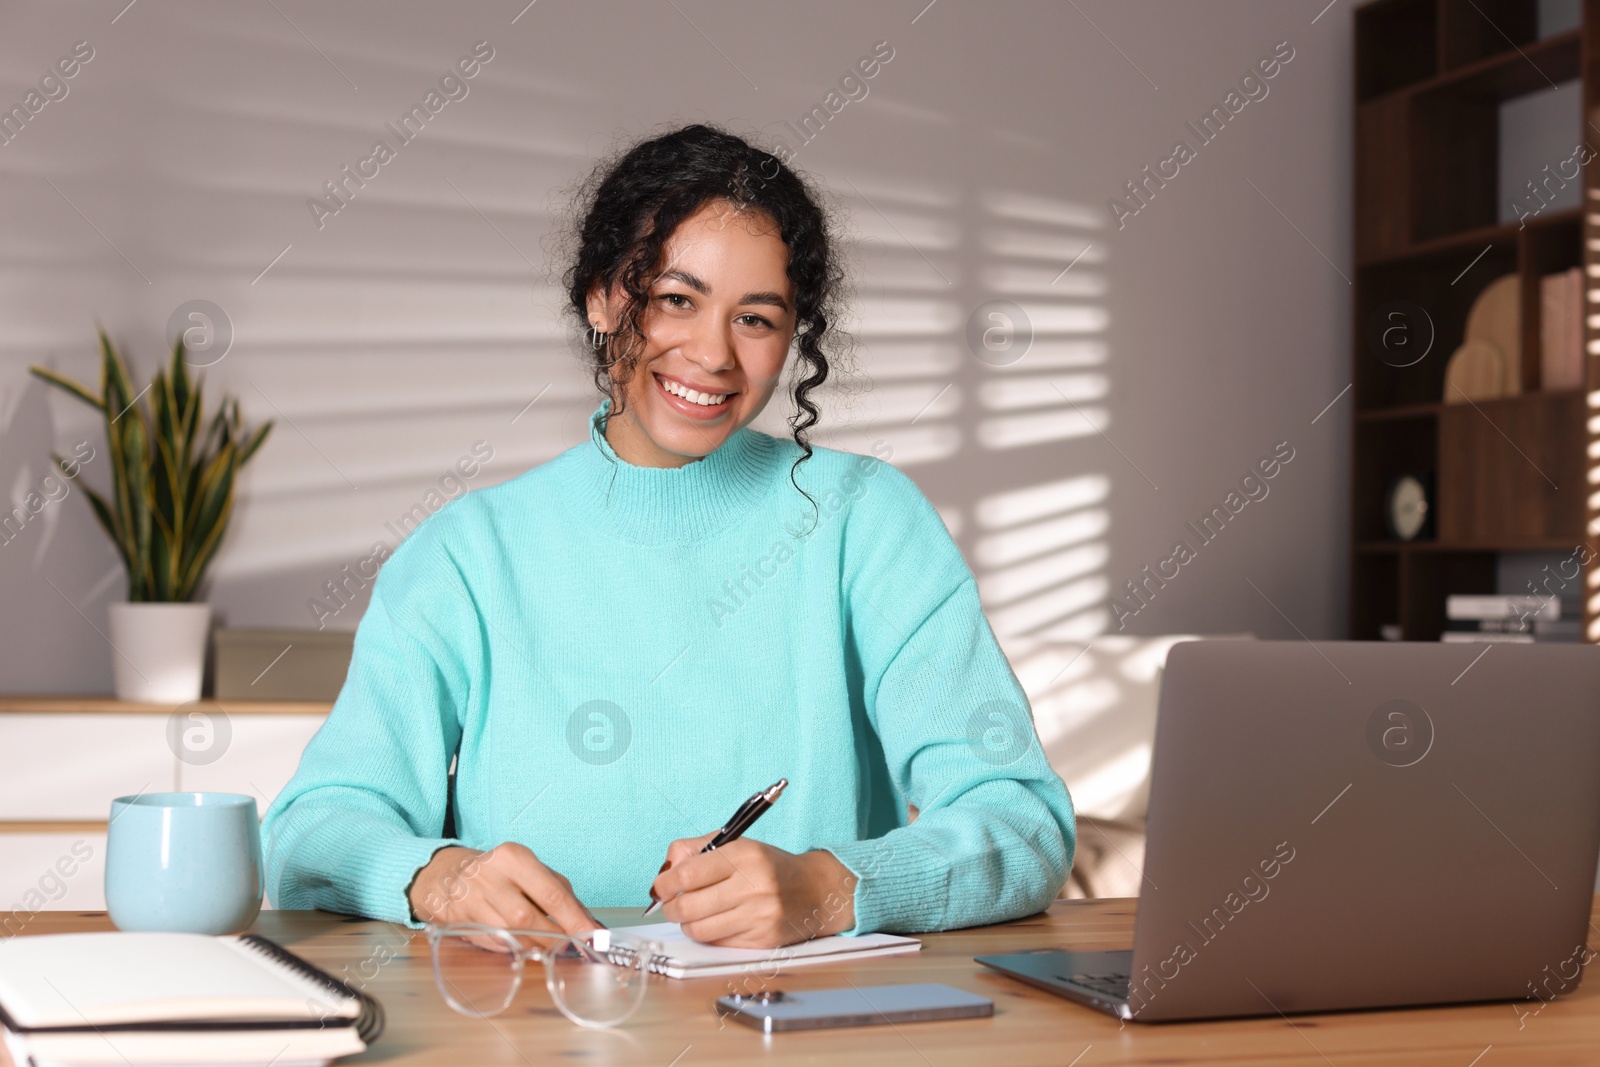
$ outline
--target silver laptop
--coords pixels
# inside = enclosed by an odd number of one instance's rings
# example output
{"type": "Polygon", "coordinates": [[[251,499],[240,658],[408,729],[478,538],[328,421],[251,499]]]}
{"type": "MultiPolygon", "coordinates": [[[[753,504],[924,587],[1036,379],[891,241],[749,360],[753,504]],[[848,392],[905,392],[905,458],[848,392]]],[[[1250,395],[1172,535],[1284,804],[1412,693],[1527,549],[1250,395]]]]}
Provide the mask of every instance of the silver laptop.
{"type": "Polygon", "coordinates": [[[976,960],[1003,973],[1126,1019],[1158,1021],[1554,996],[1574,989],[1591,954],[1586,949],[1600,843],[1600,647],[1578,645],[1193,641],[1170,649],[1160,693],[1141,895],[1132,951],[1067,951],[1058,946],[976,960]]]}

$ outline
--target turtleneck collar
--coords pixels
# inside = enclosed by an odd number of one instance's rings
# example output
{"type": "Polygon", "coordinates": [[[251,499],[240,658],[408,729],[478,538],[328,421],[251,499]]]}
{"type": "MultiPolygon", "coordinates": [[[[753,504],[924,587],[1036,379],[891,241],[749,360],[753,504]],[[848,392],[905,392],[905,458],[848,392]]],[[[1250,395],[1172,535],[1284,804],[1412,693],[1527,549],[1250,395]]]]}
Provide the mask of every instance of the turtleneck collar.
{"type": "Polygon", "coordinates": [[[576,449],[575,486],[578,505],[595,524],[630,542],[665,544],[694,543],[741,521],[768,494],[777,481],[782,462],[783,444],[773,437],[745,426],[705,457],[677,468],[638,467],[617,456],[604,436],[612,401],[607,397],[589,417],[589,444],[576,449]]]}

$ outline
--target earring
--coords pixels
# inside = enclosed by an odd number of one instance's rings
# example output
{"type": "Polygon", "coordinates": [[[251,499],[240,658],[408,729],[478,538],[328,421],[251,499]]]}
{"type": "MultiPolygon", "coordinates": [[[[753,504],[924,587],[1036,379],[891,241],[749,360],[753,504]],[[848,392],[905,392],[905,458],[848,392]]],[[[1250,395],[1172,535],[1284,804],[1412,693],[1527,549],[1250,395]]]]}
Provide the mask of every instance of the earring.
{"type": "Polygon", "coordinates": [[[606,345],[608,338],[607,334],[598,330],[598,324],[592,324],[588,332],[588,342],[591,348],[596,351],[602,350],[606,345]]]}

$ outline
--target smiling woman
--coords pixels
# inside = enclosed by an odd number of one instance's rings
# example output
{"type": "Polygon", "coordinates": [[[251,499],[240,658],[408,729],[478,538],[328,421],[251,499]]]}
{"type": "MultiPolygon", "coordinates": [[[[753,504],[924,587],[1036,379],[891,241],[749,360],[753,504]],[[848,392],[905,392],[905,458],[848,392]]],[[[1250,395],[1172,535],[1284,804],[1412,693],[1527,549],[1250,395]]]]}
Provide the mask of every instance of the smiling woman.
{"type": "Polygon", "coordinates": [[[580,225],[566,278],[570,309],[584,321],[595,357],[593,368],[598,390],[618,398],[607,438],[626,461],[645,466],[679,466],[710,453],[767,406],[793,343],[806,374],[796,376],[794,434],[806,458],[812,454],[804,434],[820,417],[808,394],[828,378],[830,365],[821,343],[838,315],[835,306],[843,278],[832,254],[827,222],[798,175],[741,140],[700,125],[639,145],[596,171],[579,197],[580,225]]]}
{"type": "Polygon", "coordinates": [[[619,285],[604,293],[597,283],[585,300],[596,339],[613,348],[601,360],[623,398],[606,435],[621,458],[638,466],[682,466],[719,448],[733,432],[766,406],[777,384],[794,331],[793,288],[786,274],[788,251],[771,222],[748,210],[713,200],[681,223],[663,248],[665,260],[675,266],[659,275],[638,308],[619,285]],[[632,319],[614,347],[607,336],[630,315],[632,319]]]}
{"type": "Polygon", "coordinates": [[[881,458],[812,447],[805,437],[820,415],[808,393],[828,378],[841,282],[826,217],[806,181],[739,137],[708,126],[689,126],[637,145],[599,168],[581,193],[565,280],[570,312],[582,326],[600,400],[584,443],[504,484],[460,495],[424,521],[379,572],[340,698],[264,821],[269,887],[278,906],[346,911],[409,924],[462,922],[581,935],[597,925],[587,908],[664,901],[663,915],[697,940],[732,946],[774,947],[825,934],[934,930],[998,921],[1042,909],[1063,887],[1075,847],[1072,801],[1038,745],[1023,692],[982,613],[973,576],[933,507],[910,480],[881,458]],[[700,850],[741,798],[779,778],[791,786],[753,832],[708,853],[700,850]],[[780,385],[793,349],[791,441],[750,428],[780,385]],[[980,742],[970,724],[995,706],[1018,710],[1002,752],[980,742]],[[749,560],[758,561],[760,597],[742,597],[737,611],[707,612],[707,597],[747,578],[749,560]]]}

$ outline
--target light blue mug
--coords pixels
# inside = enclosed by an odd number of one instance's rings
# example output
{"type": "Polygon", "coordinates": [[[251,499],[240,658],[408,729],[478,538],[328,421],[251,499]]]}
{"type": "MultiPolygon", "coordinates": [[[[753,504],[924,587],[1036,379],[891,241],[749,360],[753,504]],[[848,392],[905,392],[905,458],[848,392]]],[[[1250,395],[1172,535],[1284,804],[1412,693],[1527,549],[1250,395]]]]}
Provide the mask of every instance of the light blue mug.
{"type": "Polygon", "coordinates": [[[259,914],[263,893],[262,858],[257,805],[251,796],[224,793],[174,792],[123,797],[112,800],[106,854],[105,894],[110,918],[119,930],[189,932],[217,935],[247,930],[259,914]]]}

